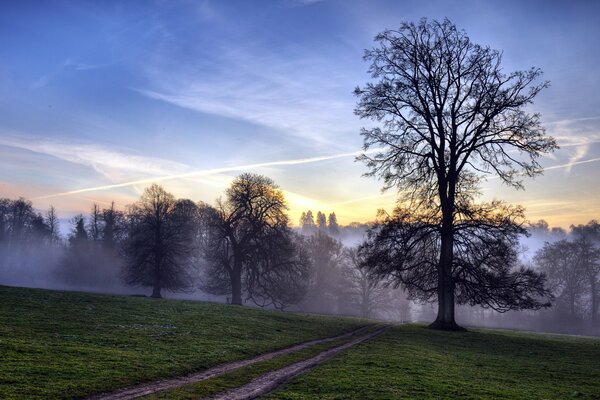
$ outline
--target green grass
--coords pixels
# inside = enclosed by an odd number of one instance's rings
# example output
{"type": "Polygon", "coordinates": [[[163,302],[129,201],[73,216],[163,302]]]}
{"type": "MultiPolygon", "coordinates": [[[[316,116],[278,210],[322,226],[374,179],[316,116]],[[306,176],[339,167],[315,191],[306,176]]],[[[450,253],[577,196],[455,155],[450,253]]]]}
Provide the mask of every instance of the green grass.
{"type": "Polygon", "coordinates": [[[376,339],[358,346],[290,382],[281,389],[264,397],[269,399],[506,399],[600,399],[600,339],[487,330],[474,330],[464,333],[432,331],[416,325],[393,327],[376,339]]]}
{"type": "Polygon", "coordinates": [[[356,319],[325,317],[266,311],[210,303],[115,296],[4,287],[0,286],[0,398],[39,399],[78,398],[143,382],[199,371],[221,363],[245,358],[307,340],[330,336],[357,327],[365,322],[356,319]]]}
{"type": "MultiPolygon", "coordinates": [[[[252,380],[268,372],[285,367],[296,362],[310,358],[324,351],[341,345],[345,343],[356,339],[356,336],[346,338],[320,344],[286,355],[245,367],[239,369],[235,371],[210,379],[181,387],[173,390],[161,392],[139,398],[146,400],[187,400],[204,398],[247,384],[252,380]]],[[[360,335],[368,333],[362,331],[360,335]]]]}

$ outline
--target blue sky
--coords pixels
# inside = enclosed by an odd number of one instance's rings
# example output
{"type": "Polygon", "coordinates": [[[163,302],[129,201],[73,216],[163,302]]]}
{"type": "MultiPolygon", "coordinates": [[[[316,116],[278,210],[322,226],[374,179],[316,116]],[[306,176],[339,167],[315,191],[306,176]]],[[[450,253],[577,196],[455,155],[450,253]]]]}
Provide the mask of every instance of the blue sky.
{"type": "Polygon", "coordinates": [[[507,71],[539,66],[553,85],[539,96],[531,111],[541,111],[547,131],[558,138],[561,149],[541,162],[549,169],[544,176],[525,182],[527,190],[515,192],[490,179],[484,186],[484,199],[501,198],[527,206],[529,219],[546,218],[551,224],[565,226],[599,217],[600,101],[600,2],[504,1],[409,2],[395,1],[319,1],[277,0],[273,1],[5,2],[0,3],[0,196],[26,196],[40,209],[54,204],[65,217],[89,209],[94,201],[103,204],[115,200],[120,207],[133,201],[147,183],[156,180],[179,196],[213,203],[233,177],[246,169],[271,176],[286,192],[294,221],[303,209],[336,211],[342,222],[371,220],[377,209],[393,207],[394,193],[381,195],[377,180],[361,177],[366,168],[352,160],[362,143],[358,132],[363,123],[354,116],[353,87],[369,80],[362,54],[378,31],[422,18],[450,18],[476,42],[504,51],[504,66],[507,71]]]}

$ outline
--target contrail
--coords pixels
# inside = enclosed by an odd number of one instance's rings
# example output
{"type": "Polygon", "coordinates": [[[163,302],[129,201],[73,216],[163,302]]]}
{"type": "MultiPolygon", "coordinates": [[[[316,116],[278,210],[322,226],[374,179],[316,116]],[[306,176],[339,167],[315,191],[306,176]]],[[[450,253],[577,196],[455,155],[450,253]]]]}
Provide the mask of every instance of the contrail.
{"type": "Polygon", "coordinates": [[[571,166],[596,162],[600,161],[600,156],[599,158],[595,158],[591,159],[578,161],[570,163],[559,165],[552,166],[544,168],[544,171],[556,169],[571,167],[571,166]]]}
{"type": "Polygon", "coordinates": [[[312,163],[347,157],[356,156],[366,153],[372,153],[380,151],[382,149],[372,149],[365,151],[359,151],[323,156],[312,157],[297,159],[276,161],[250,164],[227,167],[208,169],[190,172],[136,180],[113,184],[80,189],[36,197],[32,199],[34,200],[51,198],[96,191],[100,191],[132,186],[135,185],[153,183],[168,180],[211,175],[234,171],[257,169],[257,168],[277,166],[285,166],[312,163]]]}
{"type": "MultiPolygon", "coordinates": [[[[306,158],[258,163],[236,166],[209,169],[190,172],[136,180],[120,183],[80,189],[58,193],[35,197],[31,200],[45,199],[96,191],[100,191],[131,186],[141,184],[148,184],[168,180],[211,175],[234,171],[255,169],[265,167],[295,165],[313,163],[323,161],[360,155],[361,154],[378,152],[382,150],[378,148],[365,151],[358,151],[325,156],[310,157],[306,158]]],[[[600,161],[600,157],[566,164],[552,166],[544,168],[544,171],[569,167],[575,165],[590,163],[600,161]]],[[[487,179],[499,178],[495,176],[487,179]]]]}

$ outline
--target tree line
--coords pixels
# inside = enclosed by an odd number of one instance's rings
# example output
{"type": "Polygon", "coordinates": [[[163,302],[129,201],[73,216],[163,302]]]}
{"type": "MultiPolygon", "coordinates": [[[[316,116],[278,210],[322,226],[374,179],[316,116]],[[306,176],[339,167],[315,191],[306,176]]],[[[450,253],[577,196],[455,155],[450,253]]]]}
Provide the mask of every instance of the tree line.
{"type": "MultiPolygon", "coordinates": [[[[159,185],[148,186],[137,201],[121,211],[113,203],[103,208],[95,204],[88,215],[77,215],[70,219],[70,231],[65,238],[60,233],[58,215],[53,207],[43,213],[35,210],[28,199],[0,199],[0,265],[3,270],[27,275],[26,264],[50,265],[55,258],[54,276],[65,284],[86,289],[101,288],[118,280],[126,285],[150,289],[150,296],[161,297],[165,291],[184,292],[198,290],[227,297],[227,302],[306,311],[405,321],[427,316],[418,312],[430,299],[436,279],[429,280],[426,265],[435,266],[435,247],[432,243],[426,217],[382,213],[375,223],[339,226],[334,212],[320,225],[315,223],[310,210],[303,212],[298,229],[290,228],[285,199],[276,184],[265,176],[245,174],[237,178],[214,205],[176,198],[159,185]],[[366,239],[358,246],[344,245],[343,239],[352,235],[366,239]]],[[[553,308],[517,317],[485,314],[485,308],[507,311],[515,309],[510,303],[524,300],[515,297],[515,286],[524,284],[516,277],[508,284],[484,276],[489,293],[477,287],[477,281],[464,281],[466,304],[479,305],[470,311],[461,310],[464,320],[474,324],[510,325],[524,328],[593,333],[597,332],[600,288],[600,226],[597,221],[572,226],[570,231],[550,227],[544,222],[520,225],[517,229],[509,225],[500,231],[466,230],[461,234],[461,268],[474,274],[482,267],[516,269],[531,277],[544,280],[545,296],[553,301],[553,308]],[[518,256],[521,249],[519,238],[526,229],[541,245],[528,260],[518,256]],[[494,285],[511,291],[507,294],[495,289],[494,285]],[[479,302],[468,300],[467,293],[479,302]]],[[[507,218],[494,207],[496,218],[507,218]]],[[[317,220],[324,220],[325,213],[317,212],[317,220]]]]}
{"type": "Polygon", "coordinates": [[[113,203],[103,208],[95,203],[88,215],[79,214],[69,220],[70,232],[63,238],[59,231],[59,219],[53,206],[44,214],[35,211],[30,201],[2,199],[0,203],[0,227],[1,269],[24,273],[23,263],[38,264],[38,268],[47,268],[57,280],[71,287],[96,290],[118,282],[132,287],[149,288],[151,297],[162,297],[165,291],[186,293],[200,290],[207,293],[226,297],[229,303],[239,305],[250,303],[258,306],[284,309],[293,306],[299,310],[405,320],[409,318],[409,306],[402,291],[386,287],[384,280],[369,275],[363,267],[363,261],[356,247],[345,247],[340,240],[341,230],[361,236],[365,226],[358,224],[340,228],[335,214],[317,213],[317,221],[326,221],[315,224],[311,211],[304,212],[300,226],[297,230],[290,226],[287,206],[283,193],[271,179],[261,175],[243,174],[233,180],[222,197],[212,204],[177,198],[156,183],[146,188],[138,200],[121,211],[113,203]],[[55,267],[49,267],[54,258],[55,267]]]}
{"type": "MultiPolygon", "coordinates": [[[[555,298],[554,305],[555,310],[551,316],[562,321],[566,325],[570,326],[572,330],[585,331],[596,334],[600,333],[598,318],[600,299],[600,224],[595,219],[586,224],[572,225],[569,232],[554,231],[557,240],[545,242],[542,248],[537,251],[533,258],[533,264],[547,275],[549,285],[555,298]]],[[[548,231],[547,226],[537,225],[535,229],[548,231]]]]}

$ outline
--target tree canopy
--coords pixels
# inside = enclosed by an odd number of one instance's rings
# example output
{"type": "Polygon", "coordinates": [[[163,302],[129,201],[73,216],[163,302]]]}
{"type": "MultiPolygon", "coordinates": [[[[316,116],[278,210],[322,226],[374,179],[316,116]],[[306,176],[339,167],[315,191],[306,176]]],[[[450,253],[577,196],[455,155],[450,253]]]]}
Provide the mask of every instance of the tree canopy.
{"type": "MultiPolygon", "coordinates": [[[[365,60],[371,63],[369,71],[373,81],[355,90],[358,101],[355,113],[362,118],[374,120],[374,127],[362,129],[365,153],[359,157],[369,168],[369,175],[381,178],[385,189],[395,188],[399,190],[401,207],[391,225],[402,229],[410,227],[406,233],[410,236],[416,223],[405,223],[407,209],[410,214],[423,216],[429,229],[419,229],[420,236],[429,231],[427,253],[430,259],[415,271],[436,283],[422,287],[423,292],[434,290],[438,301],[438,315],[432,327],[447,329],[458,329],[454,317],[455,294],[461,301],[466,296],[469,302],[488,304],[476,287],[483,288],[494,276],[482,272],[491,270],[482,265],[467,278],[459,273],[465,269],[455,268],[469,258],[479,257],[477,247],[464,241],[466,225],[475,235],[477,226],[489,235],[489,222],[500,223],[494,230],[495,250],[506,251],[505,246],[512,242],[503,231],[518,232],[518,224],[509,229],[502,219],[481,220],[482,211],[501,203],[476,206],[475,201],[481,179],[494,173],[507,185],[522,189],[522,176],[532,176],[543,172],[538,160],[541,155],[557,148],[554,139],[546,135],[538,114],[526,112],[526,108],[540,91],[548,86],[548,81],[539,81],[542,73],[539,68],[505,73],[501,66],[502,56],[499,51],[473,43],[466,34],[448,20],[439,21],[423,19],[418,23],[404,23],[396,30],[386,30],[375,37],[378,47],[365,51],[365,60]],[[476,285],[465,286],[465,279],[475,280],[476,285]]],[[[516,300],[520,307],[537,307],[540,303],[533,301],[521,302],[523,295],[508,296],[508,286],[501,284],[504,298],[516,300]]],[[[501,280],[509,281],[517,276],[505,271],[501,280]]],[[[543,293],[542,288],[536,286],[531,294],[543,293]]],[[[392,240],[388,246],[404,246],[392,240]]],[[[469,263],[474,266],[481,261],[473,259],[469,263]]],[[[511,288],[517,290],[528,288],[517,285],[511,288]]]]}

